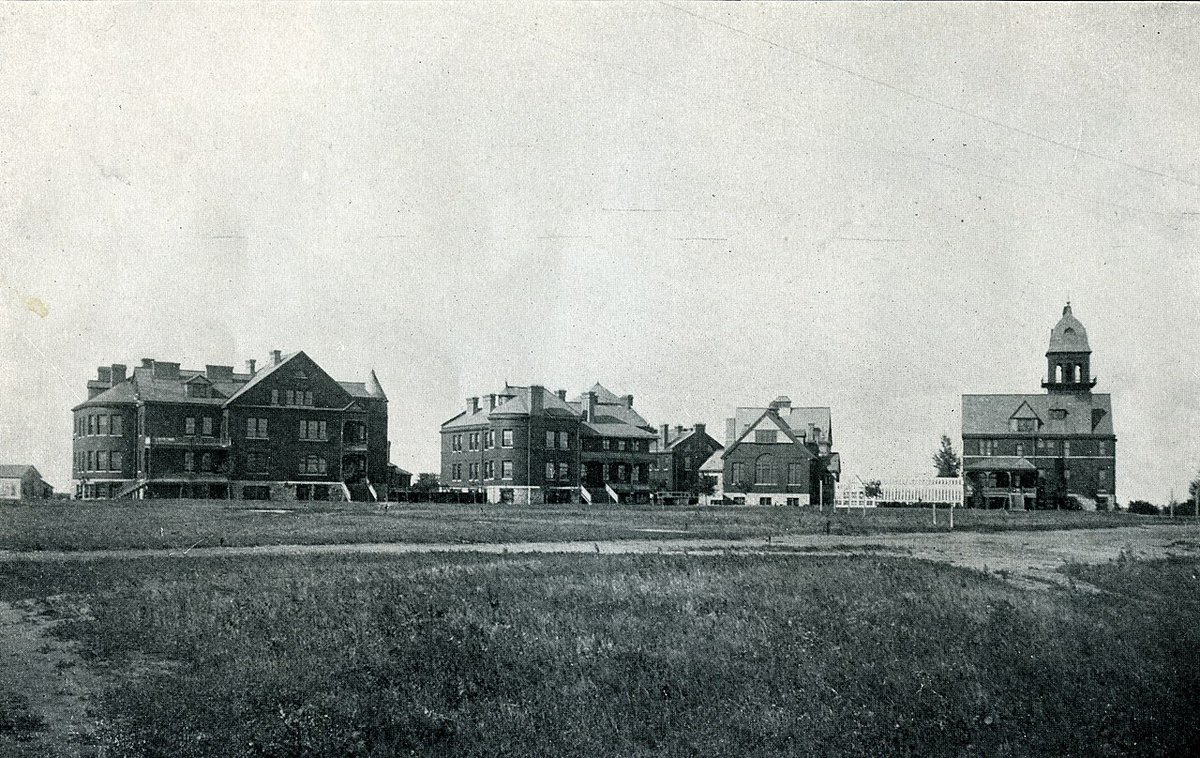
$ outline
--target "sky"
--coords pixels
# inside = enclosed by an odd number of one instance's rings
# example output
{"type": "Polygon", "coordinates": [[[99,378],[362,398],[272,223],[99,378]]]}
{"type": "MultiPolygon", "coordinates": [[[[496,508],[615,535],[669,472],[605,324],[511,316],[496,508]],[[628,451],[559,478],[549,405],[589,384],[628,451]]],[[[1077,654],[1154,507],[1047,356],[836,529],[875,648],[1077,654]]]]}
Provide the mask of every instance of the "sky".
{"type": "Polygon", "coordinates": [[[438,470],[438,428],[472,397],[531,382],[577,394],[597,382],[626,395],[653,425],[707,422],[717,438],[734,409],[788,395],[796,405],[828,405],[847,478],[926,476],[943,432],[959,443],[961,394],[1040,392],[1049,334],[1067,299],[1089,332],[1097,391],[1113,394],[1119,500],[1181,498],[1200,467],[1200,87],[1200,5],[845,4],[665,3],[1,4],[0,25],[0,461],[33,463],[59,489],[70,489],[71,413],[98,366],[154,358],[199,368],[303,349],[338,380],[361,380],[373,368],[388,395],[393,462],[413,472],[438,470]]]}

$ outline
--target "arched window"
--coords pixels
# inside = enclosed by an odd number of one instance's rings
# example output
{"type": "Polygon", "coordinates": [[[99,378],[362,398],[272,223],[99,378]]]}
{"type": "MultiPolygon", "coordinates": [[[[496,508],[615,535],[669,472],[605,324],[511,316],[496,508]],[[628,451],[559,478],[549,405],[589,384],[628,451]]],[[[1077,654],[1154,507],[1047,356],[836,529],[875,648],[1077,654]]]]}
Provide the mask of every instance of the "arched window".
{"type": "Polygon", "coordinates": [[[1074,381],[1077,383],[1082,383],[1082,368],[1081,364],[1075,364],[1075,377],[1074,381]]]}
{"type": "Polygon", "coordinates": [[[1060,363],[1056,368],[1056,382],[1061,383],[1064,381],[1063,376],[1064,372],[1063,367],[1060,363]]]}
{"type": "Polygon", "coordinates": [[[755,482],[758,484],[769,484],[775,482],[775,469],[772,455],[765,454],[756,459],[755,472],[755,482]]]}

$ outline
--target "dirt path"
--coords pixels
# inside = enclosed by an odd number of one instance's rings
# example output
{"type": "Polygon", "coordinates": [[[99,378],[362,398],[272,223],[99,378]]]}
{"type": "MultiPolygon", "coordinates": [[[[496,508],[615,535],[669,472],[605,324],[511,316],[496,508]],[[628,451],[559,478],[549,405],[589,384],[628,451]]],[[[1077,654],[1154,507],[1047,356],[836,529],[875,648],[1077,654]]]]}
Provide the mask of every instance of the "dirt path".
{"type": "Polygon", "coordinates": [[[0,551],[0,563],[10,561],[62,562],[105,559],[190,558],[273,555],[463,553],[597,553],[601,554],[700,553],[740,550],[797,552],[816,555],[865,553],[908,556],[984,571],[1030,588],[1064,584],[1067,578],[1058,570],[1066,563],[1102,563],[1122,556],[1143,559],[1200,554],[1200,527],[1192,525],[1157,525],[1095,529],[994,532],[912,533],[868,535],[791,535],[765,539],[730,540],[716,539],[664,539],[461,544],[447,543],[371,543],[234,547],[200,547],[189,549],[129,549],[69,552],[55,551],[33,552],[0,551]]]}

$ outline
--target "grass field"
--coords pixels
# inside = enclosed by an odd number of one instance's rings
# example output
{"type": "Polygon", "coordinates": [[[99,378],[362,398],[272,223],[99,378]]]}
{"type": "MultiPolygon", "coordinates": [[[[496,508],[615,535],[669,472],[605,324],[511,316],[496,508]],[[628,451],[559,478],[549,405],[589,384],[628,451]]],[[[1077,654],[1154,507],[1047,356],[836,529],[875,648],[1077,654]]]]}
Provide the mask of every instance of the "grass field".
{"type": "MultiPolygon", "coordinates": [[[[594,507],[564,506],[523,507],[494,505],[392,504],[386,512],[377,504],[258,504],[234,501],[167,500],[123,501],[53,501],[0,505],[0,550],[78,550],[120,548],[185,548],[190,546],[354,543],[373,542],[466,543],[692,537],[742,539],[788,534],[823,533],[827,524],[834,534],[863,534],[946,530],[946,513],[940,510],[938,526],[933,525],[930,509],[878,509],[852,512],[761,506],[723,506],[659,509],[646,506],[594,507]],[[267,512],[273,509],[288,509],[283,513],[267,512]]],[[[1092,513],[1061,511],[1014,512],[956,509],[956,528],[983,531],[1109,527],[1154,522],[1155,518],[1124,513],[1092,513]]]]}
{"type": "Polygon", "coordinates": [[[562,756],[739,755],[1196,755],[1200,749],[1196,715],[1200,710],[1200,583],[1197,562],[1125,562],[1073,570],[1077,577],[1106,591],[1097,596],[1061,591],[1025,592],[977,573],[906,559],[731,555],[708,556],[436,556],[102,560],[54,567],[18,562],[0,566],[0,600],[42,598],[48,610],[87,603],[91,616],[62,624],[57,633],[80,641],[90,665],[116,678],[96,704],[103,723],[94,738],[107,756],[551,755],[562,756]]]}

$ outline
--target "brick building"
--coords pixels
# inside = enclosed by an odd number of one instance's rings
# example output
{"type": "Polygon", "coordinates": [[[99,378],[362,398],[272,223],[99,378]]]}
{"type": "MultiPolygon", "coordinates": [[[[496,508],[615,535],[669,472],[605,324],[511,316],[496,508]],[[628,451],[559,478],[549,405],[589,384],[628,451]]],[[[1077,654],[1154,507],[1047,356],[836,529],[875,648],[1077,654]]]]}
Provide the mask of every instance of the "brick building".
{"type": "Polygon", "coordinates": [[[544,503],[649,502],[650,472],[655,459],[650,447],[656,436],[652,428],[633,408],[633,395],[619,397],[598,384],[571,401],[563,389],[553,393],[538,385],[523,387],[506,385],[501,392],[467,399],[466,409],[441,425],[441,486],[452,490],[476,492],[488,502],[544,503]]]}
{"type": "Polygon", "coordinates": [[[1092,393],[1096,380],[1091,373],[1090,349],[1086,329],[1074,316],[1068,302],[1058,323],[1052,328],[1047,353],[1047,378],[1041,382],[1046,394],[1010,394],[962,395],[962,439],[964,479],[968,490],[967,504],[978,507],[1039,508],[1074,506],[1090,509],[1115,505],[1115,480],[1116,444],[1110,395],[1092,393]]]}
{"type": "Polygon", "coordinates": [[[661,425],[655,447],[655,467],[652,473],[653,487],[658,492],[696,495],[706,491],[700,471],[701,466],[716,452],[723,449],[722,445],[707,433],[705,424],[697,423],[690,427],[661,425]]]}
{"type": "Polygon", "coordinates": [[[268,366],[256,371],[256,361],[247,361],[247,372],[237,374],[231,366],[209,365],[203,370],[183,370],[178,363],[146,359],[130,373],[123,364],[99,367],[97,378],[88,382],[89,399],[74,408],[73,470],[78,498],[159,497],[308,500],[344,499],[369,500],[384,496],[374,486],[386,481],[389,452],[387,436],[387,398],[372,370],[366,383],[335,381],[302,351],[284,356],[275,350],[268,366]]]}
{"type": "MultiPolygon", "coordinates": [[[[829,407],[793,407],[789,398],[782,395],[765,407],[738,407],[733,418],[726,419],[726,442],[724,451],[719,453],[721,461],[720,495],[737,503],[760,505],[808,505],[816,503],[832,504],[836,482],[841,470],[840,455],[832,451],[831,413],[829,407]]],[[[702,463],[702,472],[715,468],[715,460],[702,463]]]]}

